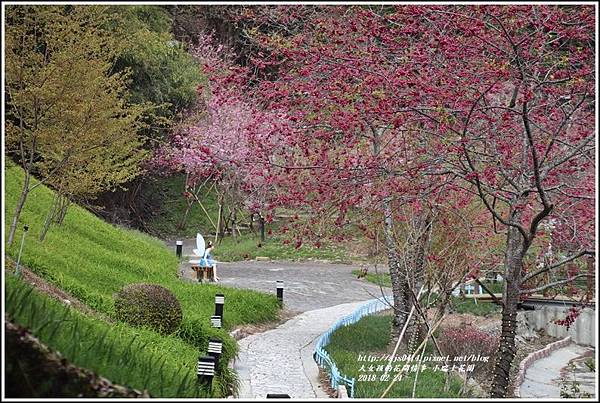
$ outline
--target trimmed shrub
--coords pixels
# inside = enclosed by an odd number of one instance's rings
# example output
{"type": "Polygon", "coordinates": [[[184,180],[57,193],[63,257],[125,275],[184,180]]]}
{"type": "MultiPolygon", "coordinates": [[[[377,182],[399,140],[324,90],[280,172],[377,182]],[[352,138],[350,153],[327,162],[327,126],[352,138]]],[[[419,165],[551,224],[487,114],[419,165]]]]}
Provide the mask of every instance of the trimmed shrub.
{"type": "Polygon", "coordinates": [[[182,320],[182,311],[180,303],[172,292],[162,286],[153,284],[132,284],[124,287],[115,295],[115,314],[117,319],[135,326],[147,326],[163,334],[170,334],[179,328],[182,320]]]}

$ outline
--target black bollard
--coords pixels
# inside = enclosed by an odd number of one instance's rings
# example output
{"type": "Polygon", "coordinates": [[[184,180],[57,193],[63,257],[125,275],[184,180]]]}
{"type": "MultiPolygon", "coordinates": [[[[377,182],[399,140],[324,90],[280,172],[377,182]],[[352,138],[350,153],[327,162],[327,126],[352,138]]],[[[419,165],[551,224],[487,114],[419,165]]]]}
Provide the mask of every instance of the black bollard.
{"type": "Polygon", "coordinates": [[[222,323],[221,318],[222,317],[214,315],[216,316],[211,316],[211,324],[213,328],[220,328],[222,327],[222,323]]]}
{"type": "Polygon", "coordinates": [[[277,294],[277,298],[280,306],[283,306],[283,281],[279,280],[276,282],[277,294]]]}
{"type": "Polygon", "coordinates": [[[178,259],[181,259],[182,255],[182,251],[183,243],[182,241],[176,241],[176,255],[178,259]]]}
{"type": "Polygon", "coordinates": [[[201,356],[198,358],[197,369],[197,375],[198,381],[202,384],[206,384],[210,388],[212,387],[212,383],[215,373],[215,358],[212,356],[201,356]]]}
{"type": "Polygon", "coordinates": [[[210,338],[209,340],[207,352],[208,354],[209,355],[215,358],[215,367],[219,368],[218,367],[219,363],[219,359],[222,352],[222,342],[220,339],[214,338],[210,338]]]}
{"type": "Polygon", "coordinates": [[[215,297],[215,311],[214,315],[223,318],[224,297],[224,295],[222,294],[216,294],[215,297]]]}

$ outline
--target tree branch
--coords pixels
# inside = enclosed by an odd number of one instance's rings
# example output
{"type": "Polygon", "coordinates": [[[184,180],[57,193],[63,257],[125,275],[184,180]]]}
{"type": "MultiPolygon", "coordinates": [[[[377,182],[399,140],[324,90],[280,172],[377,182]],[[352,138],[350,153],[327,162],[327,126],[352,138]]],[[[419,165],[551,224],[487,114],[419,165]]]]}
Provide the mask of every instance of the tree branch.
{"type": "Polygon", "coordinates": [[[578,258],[587,255],[595,255],[595,251],[585,250],[579,252],[556,263],[551,265],[545,266],[541,269],[535,272],[528,274],[521,279],[521,285],[527,281],[539,275],[562,266],[565,264],[577,259],[578,258]]]}
{"type": "Polygon", "coordinates": [[[532,289],[528,289],[520,291],[520,295],[527,294],[531,294],[537,292],[543,291],[549,288],[559,285],[565,284],[573,281],[578,278],[587,277],[587,274],[578,274],[578,275],[562,280],[551,283],[532,289]]]}

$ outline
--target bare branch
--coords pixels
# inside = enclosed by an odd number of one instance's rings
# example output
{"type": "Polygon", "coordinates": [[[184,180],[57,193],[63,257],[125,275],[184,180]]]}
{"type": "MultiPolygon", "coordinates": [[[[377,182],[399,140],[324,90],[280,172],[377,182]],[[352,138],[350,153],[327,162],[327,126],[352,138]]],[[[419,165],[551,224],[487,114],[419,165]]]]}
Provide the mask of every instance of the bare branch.
{"type": "Polygon", "coordinates": [[[587,274],[578,274],[578,275],[562,280],[550,283],[536,288],[523,290],[519,292],[521,295],[526,294],[531,294],[537,292],[543,291],[549,288],[571,282],[578,278],[587,277],[587,274]]]}
{"type": "Polygon", "coordinates": [[[595,251],[591,250],[585,250],[577,253],[566,258],[565,258],[558,262],[551,265],[545,266],[541,269],[534,272],[530,273],[523,277],[521,281],[521,285],[527,281],[539,275],[549,271],[560,267],[580,257],[587,255],[595,255],[595,251]]]}

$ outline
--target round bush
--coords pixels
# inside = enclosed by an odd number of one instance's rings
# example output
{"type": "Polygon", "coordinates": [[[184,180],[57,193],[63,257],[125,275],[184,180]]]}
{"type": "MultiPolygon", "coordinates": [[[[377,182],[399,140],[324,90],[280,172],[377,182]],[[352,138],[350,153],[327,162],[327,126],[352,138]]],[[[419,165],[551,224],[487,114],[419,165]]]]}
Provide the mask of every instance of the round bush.
{"type": "Polygon", "coordinates": [[[169,334],[174,332],[180,326],[182,319],[182,311],[180,303],[172,292],[165,288],[159,285],[149,284],[133,284],[123,287],[115,296],[115,312],[117,319],[128,323],[135,326],[147,326],[163,334],[169,334]]]}

